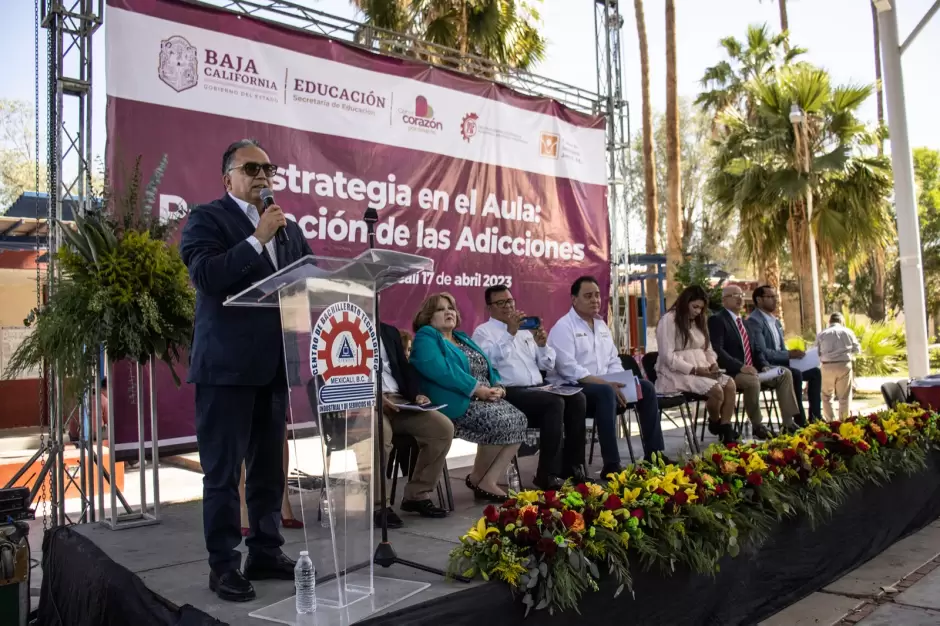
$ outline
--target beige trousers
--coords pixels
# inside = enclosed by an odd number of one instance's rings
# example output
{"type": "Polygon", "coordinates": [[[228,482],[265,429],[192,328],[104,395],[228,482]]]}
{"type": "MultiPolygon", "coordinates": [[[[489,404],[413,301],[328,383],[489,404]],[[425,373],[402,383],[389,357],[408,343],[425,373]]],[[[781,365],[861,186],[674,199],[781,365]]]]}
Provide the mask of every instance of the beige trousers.
{"type": "MultiPolygon", "coordinates": [[[[777,397],[777,403],[782,419],[783,426],[788,426],[794,424],[794,417],[800,413],[794,390],[791,372],[784,368],[781,376],[765,383],[767,387],[774,389],[777,397]]],[[[761,383],[757,375],[740,373],[735,378],[735,384],[742,393],[745,411],[753,426],[756,427],[762,423],[762,417],[760,397],[761,383]]]]}
{"type": "Polygon", "coordinates": [[[823,363],[821,367],[822,389],[822,407],[824,416],[827,421],[833,421],[832,395],[838,400],[839,419],[843,420],[848,417],[852,398],[852,389],[854,377],[852,363],[847,361],[838,363],[823,363]]]}
{"type": "MultiPolygon", "coordinates": [[[[396,412],[384,412],[383,417],[385,453],[386,460],[392,449],[392,438],[394,434],[410,435],[416,439],[418,446],[418,454],[414,472],[404,489],[403,501],[425,500],[429,498],[436,485],[441,474],[454,436],[453,422],[443,414],[437,411],[402,411],[396,412]]],[[[407,403],[406,399],[398,394],[388,394],[388,398],[395,404],[407,403]]],[[[381,506],[380,489],[377,483],[374,488],[376,506],[381,506]]],[[[374,474],[384,480],[385,472],[383,467],[374,474]]],[[[376,465],[380,462],[380,457],[376,448],[376,465]]],[[[375,445],[378,446],[378,437],[375,437],[375,445]]]]}

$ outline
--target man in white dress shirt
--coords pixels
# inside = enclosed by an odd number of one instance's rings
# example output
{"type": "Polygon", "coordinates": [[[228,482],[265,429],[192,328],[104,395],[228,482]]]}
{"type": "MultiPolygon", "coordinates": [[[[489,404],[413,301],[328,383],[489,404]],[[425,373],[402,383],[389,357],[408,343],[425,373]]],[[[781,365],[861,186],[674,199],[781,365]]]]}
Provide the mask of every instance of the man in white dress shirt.
{"type": "MultiPolygon", "coordinates": [[[[620,471],[622,467],[617,438],[617,414],[628,406],[621,389],[625,385],[604,380],[603,375],[625,371],[609,328],[600,316],[601,295],[598,283],[592,276],[582,276],[573,283],[570,291],[572,309],[554,325],[549,334],[548,343],[556,352],[555,371],[548,377],[552,383],[580,385],[587,400],[587,415],[594,419],[604,463],[601,476],[620,471]]],[[[648,381],[641,379],[639,393],[643,396],[636,402],[645,456],[649,460],[653,454],[664,450],[657,396],[654,386],[648,381]]]]}
{"type": "Polygon", "coordinates": [[[485,353],[499,373],[502,383],[506,389],[506,399],[526,415],[529,425],[540,429],[540,455],[538,468],[534,483],[542,490],[557,490],[569,476],[579,482],[584,480],[586,399],[581,392],[565,397],[536,388],[544,385],[542,372],[553,370],[555,362],[555,351],[547,345],[547,335],[541,325],[533,330],[520,330],[520,324],[525,314],[515,308],[515,301],[508,286],[496,285],[485,289],[485,299],[491,319],[475,329],[472,339],[485,353]]]}

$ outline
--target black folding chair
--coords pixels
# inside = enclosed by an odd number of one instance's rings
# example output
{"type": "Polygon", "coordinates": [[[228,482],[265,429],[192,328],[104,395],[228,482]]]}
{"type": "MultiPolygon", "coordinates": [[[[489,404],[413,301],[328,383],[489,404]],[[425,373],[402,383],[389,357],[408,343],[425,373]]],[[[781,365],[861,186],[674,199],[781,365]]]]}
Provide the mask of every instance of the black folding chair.
{"type": "MultiPolygon", "coordinates": [[[[626,407],[618,408],[617,414],[621,431],[621,435],[626,437],[631,463],[635,463],[635,454],[632,445],[631,436],[631,421],[630,412],[636,413],[636,407],[635,403],[629,403],[626,407]]],[[[588,421],[587,427],[590,437],[590,447],[589,451],[588,464],[592,464],[597,436],[596,421],[594,416],[590,415],[586,417],[588,421]]],[[[642,377],[639,367],[631,356],[627,355],[621,355],[621,362],[625,370],[631,371],[637,376],[642,377]]],[[[638,430],[640,429],[638,415],[637,417],[638,430]]]]}
{"type": "MultiPolygon", "coordinates": [[[[665,416],[678,429],[678,425],[666,411],[678,408],[683,425],[684,432],[691,451],[696,452],[701,451],[694,436],[694,423],[691,410],[690,402],[695,401],[697,406],[704,397],[697,394],[686,393],[670,394],[657,394],[657,398],[661,416],[665,416]],[[690,430],[689,423],[693,424],[690,430]]],[[[657,378],[655,366],[658,360],[658,352],[645,353],[642,359],[643,367],[646,372],[648,380],[655,385],[657,378]]]]}
{"type": "Polygon", "coordinates": [[[894,409],[897,405],[906,401],[906,397],[900,384],[896,382],[889,382],[882,384],[880,389],[883,397],[889,409],[894,409]]]}
{"type": "MultiPolygon", "coordinates": [[[[418,453],[418,445],[416,440],[412,435],[396,434],[392,438],[392,449],[387,459],[386,478],[392,480],[389,492],[389,503],[396,502],[397,483],[399,475],[407,476],[409,481],[413,475],[416,465],[418,453]]],[[[455,509],[448,467],[445,460],[442,475],[437,482],[436,490],[440,506],[451,511],[455,509]]]]}

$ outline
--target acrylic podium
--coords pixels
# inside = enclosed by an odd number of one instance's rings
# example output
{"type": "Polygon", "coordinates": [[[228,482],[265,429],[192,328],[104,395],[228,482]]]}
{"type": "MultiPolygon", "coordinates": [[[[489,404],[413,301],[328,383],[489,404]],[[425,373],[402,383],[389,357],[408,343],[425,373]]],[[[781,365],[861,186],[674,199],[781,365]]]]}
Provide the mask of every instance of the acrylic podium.
{"type": "Polygon", "coordinates": [[[427,583],[373,576],[373,557],[378,541],[373,518],[373,473],[377,411],[376,396],[380,330],[375,319],[375,300],[378,292],[420,272],[433,271],[432,259],[388,250],[368,250],[353,259],[306,256],[229,299],[225,306],[277,308],[281,319],[289,394],[288,411],[289,443],[299,474],[317,478],[305,488],[300,480],[304,543],[285,543],[284,552],[296,559],[300,550],[307,550],[317,570],[317,612],[312,615],[297,615],[291,582],[283,582],[286,598],[249,615],[276,623],[330,626],[355,623],[429,587],[427,583]],[[322,526],[317,520],[322,493],[328,501],[329,529],[322,526]],[[314,433],[302,438],[298,432],[314,433]]]}

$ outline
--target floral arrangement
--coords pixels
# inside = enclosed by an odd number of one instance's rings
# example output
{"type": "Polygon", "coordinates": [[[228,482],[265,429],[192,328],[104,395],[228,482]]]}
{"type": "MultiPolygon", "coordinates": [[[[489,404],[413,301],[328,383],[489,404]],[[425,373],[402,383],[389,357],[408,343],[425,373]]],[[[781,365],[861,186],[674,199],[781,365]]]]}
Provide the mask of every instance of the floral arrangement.
{"type": "Polygon", "coordinates": [[[513,494],[500,506],[490,505],[450,555],[450,573],[504,581],[523,598],[527,615],[530,609],[576,610],[585,591],[596,591],[603,571],[620,582],[614,596],[631,587],[630,558],[635,558],[644,569],[656,568],[667,574],[680,564],[700,573],[716,573],[720,558],[737,555],[742,547],[757,548],[778,520],[804,514],[815,526],[841,504],[852,492],[867,483],[882,484],[898,473],[910,474],[926,468],[926,453],[940,442],[940,417],[915,405],[901,405],[893,410],[832,423],[815,423],[797,432],[760,443],[713,445],[683,465],[654,463],[629,466],[623,473],[609,475],[607,484],[567,484],[558,491],[525,491],[513,494]]]}
{"type": "Polygon", "coordinates": [[[189,282],[187,271],[176,248],[165,241],[173,232],[176,222],[162,222],[152,214],[156,191],[167,164],[165,155],[139,198],[142,185],[139,157],[123,193],[119,195],[107,189],[102,204],[105,211],[75,216],[76,230],[59,224],[66,243],[55,254],[62,275],[49,302],[31,314],[25,323],[36,328],[16,351],[8,365],[8,375],[45,363],[50,364],[70,385],[70,391],[77,396],[90,387],[98,356],[97,347],[104,345],[112,362],[128,358],[143,363],[153,355],[165,361],[179,382],[173,367],[190,340],[194,315],[195,293],[189,282]]]}

